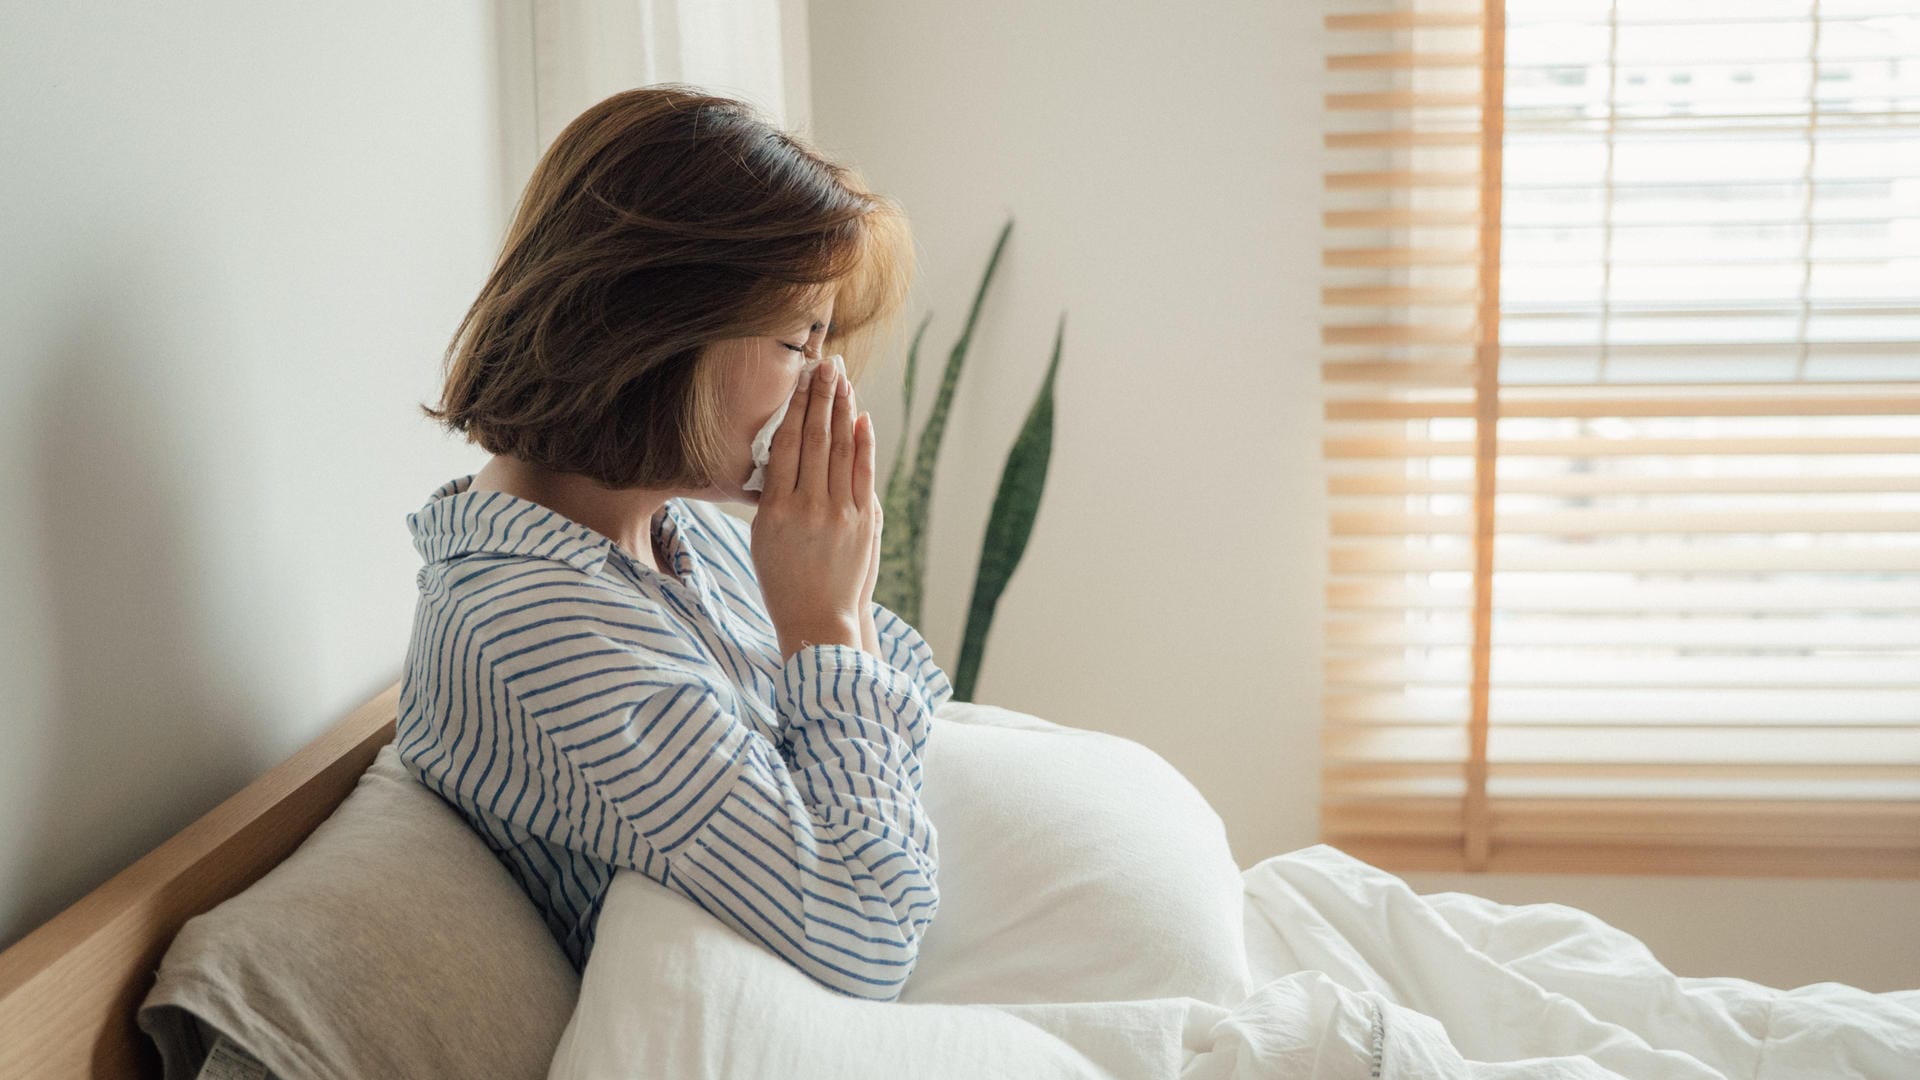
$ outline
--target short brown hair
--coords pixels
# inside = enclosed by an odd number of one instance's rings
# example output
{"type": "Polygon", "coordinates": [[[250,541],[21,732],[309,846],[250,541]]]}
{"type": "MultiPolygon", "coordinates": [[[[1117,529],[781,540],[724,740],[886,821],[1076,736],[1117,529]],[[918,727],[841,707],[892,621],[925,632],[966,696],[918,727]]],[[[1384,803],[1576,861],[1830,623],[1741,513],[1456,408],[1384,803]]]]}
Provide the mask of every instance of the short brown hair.
{"type": "Polygon", "coordinates": [[[718,421],[720,365],[707,346],[724,339],[792,333],[831,289],[835,306],[823,354],[841,353],[856,377],[904,304],[915,262],[905,214],[896,202],[870,192],[855,169],[830,160],[803,138],[765,121],[750,104],[678,84],[658,84],[613,94],[572,120],[540,159],[517,205],[499,257],[443,358],[445,381],[440,407],[420,406],[427,416],[484,447],[549,469],[588,475],[607,487],[700,488],[713,482],[726,449],[718,421]]]}

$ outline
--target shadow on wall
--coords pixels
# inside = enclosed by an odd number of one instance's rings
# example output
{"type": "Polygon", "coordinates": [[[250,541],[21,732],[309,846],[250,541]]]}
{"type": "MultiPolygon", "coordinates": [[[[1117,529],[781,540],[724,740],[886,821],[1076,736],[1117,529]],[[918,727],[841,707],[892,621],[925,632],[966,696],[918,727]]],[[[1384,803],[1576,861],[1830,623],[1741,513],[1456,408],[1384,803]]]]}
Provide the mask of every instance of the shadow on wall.
{"type": "MultiPolygon", "coordinates": [[[[202,636],[207,588],[235,585],[201,579],[190,553],[196,504],[187,418],[179,408],[194,371],[165,372],[140,300],[126,294],[125,267],[83,275],[88,287],[69,291],[73,316],[41,363],[40,387],[33,403],[26,511],[38,527],[39,570],[51,598],[47,714],[20,720],[42,725],[36,761],[20,763],[21,775],[32,775],[32,807],[9,826],[21,829],[21,857],[7,872],[21,883],[28,902],[8,916],[3,948],[61,911],[248,781],[259,727],[241,682],[202,636]]],[[[152,278],[136,274],[131,283],[152,285],[152,278]]]]}

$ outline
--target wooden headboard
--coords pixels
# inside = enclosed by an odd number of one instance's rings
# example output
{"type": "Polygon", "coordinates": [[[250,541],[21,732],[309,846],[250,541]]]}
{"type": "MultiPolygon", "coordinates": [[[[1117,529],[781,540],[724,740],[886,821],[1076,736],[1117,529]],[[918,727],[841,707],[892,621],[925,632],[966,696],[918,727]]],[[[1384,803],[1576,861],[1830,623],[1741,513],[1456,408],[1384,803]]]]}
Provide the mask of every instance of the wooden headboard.
{"type": "Polygon", "coordinates": [[[380,749],[394,738],[399,690],[397,681],[322,735],[0,954],[0,1080],[52,1080],[70,1077],[161,1077],[161,1062],[151,1040],[135,1026],[135,1010],[151,988],[162,956],[182,923],[246,889],[284,859],[346,798],[380,749]]]}

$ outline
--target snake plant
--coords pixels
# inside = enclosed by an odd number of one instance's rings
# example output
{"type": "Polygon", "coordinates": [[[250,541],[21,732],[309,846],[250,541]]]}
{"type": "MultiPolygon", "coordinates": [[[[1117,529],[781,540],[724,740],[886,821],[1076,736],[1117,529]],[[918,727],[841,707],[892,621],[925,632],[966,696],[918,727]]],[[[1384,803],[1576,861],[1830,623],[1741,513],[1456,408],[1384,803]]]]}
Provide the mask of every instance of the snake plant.
{"type": "MultiPolygon", "coordinates": [[[[1014,223],[1009,219],[1000,232],[958,340],[950,351],[930,414],[920,433],[910,469],[906,460],[907,437],[900,439],[883,496],[884,530],[874,599],[915,626],[920,621],[933,475],[955,390],[986,294],[1014,223]]],[[[1051,450],[1054,384],[1064,333],[1064,312],[1055,336],[1051,360],[1038,394],[1006,459],[986,527],[960,654],[952,679],[955,700],[970,702],[989,628],[1000,597],[1023,554],[1035,521],[1051,450]]],[[[905,365],[903,427],[910,427],[920,345],[932,317],[930,312],[914,333],[905,365]]]]}

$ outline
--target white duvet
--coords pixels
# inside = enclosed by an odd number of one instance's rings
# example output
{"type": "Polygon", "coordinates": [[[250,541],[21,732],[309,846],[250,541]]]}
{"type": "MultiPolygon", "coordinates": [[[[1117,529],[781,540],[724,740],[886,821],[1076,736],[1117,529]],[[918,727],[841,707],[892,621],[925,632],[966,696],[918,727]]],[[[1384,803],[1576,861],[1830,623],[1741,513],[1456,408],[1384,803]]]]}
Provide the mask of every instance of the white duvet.
{"type": "Polygon", "coordinates": [[[1248,950],[1257,991],[1213,1020],[1180,1077],[1625,1077],[1655,1080],[1787,1080],[1791,1078],[1920,1078],[1920,990],[1877,994],[1830,982],[1783,991],[1740,979],[1675,977],[1635,938],[1578,909],[1554,904],[1510,906],[1460,892],[1417,896],[1398,878],[1322,844],[1265,860],[1246,871],[1248,950]]]}
{"type": "Polygon", "coordinates": [[[1137,743],[987,706],[951,702],[934,717],[922,798],[940,833],[942,906],[899,1003],[864,1002],[829,991],[684,899],[636,873],[619,873],[606,901],[578,1004],[553,1061],[551,1080],[628,1077],[917,1078],[1057,1077],[1206,1079],[1623,1077],[1662,1080],[1920,1079],[1920,990],[1875,994],[1829,982],[1782,991],[1739,979],[1675,977],[1636,939],[1579,910],[1554,904],[1510,906],[1459,892],[1417,896],[1400,878],[1323,845],[1271,857],[1242,872],[1232,866],[1218,818],[1173,766],[1137,743]]]}

